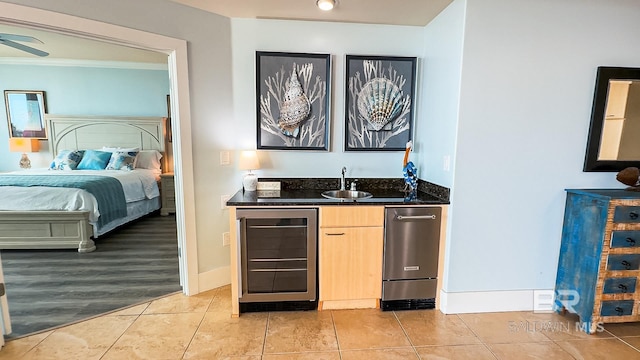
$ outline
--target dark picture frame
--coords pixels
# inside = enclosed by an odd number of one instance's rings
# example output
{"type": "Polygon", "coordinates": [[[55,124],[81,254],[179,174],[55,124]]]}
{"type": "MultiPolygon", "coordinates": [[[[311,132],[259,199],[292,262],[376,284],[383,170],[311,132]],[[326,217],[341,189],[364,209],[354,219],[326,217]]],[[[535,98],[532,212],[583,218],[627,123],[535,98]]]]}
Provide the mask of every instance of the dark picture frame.
{"type": "Polygon", "coordinates": [[[47,132],[45,119],[46,107],[45,91],[17,90],[5,90],[4,93],[5,104],[10,138],[24,138],[47,139],[47,132]]]}
{"type": "Polygon", "coordinates": [[[256,94],[257,126],[257,149],[288,150],[321,150],[326,152],[329,148],[330,92],[331,59],[329,54],[295,53],[256,51],[256,94]],[[297,80],[293,78],[294,70],[297,80]]]}
{"type": "Polygon", "coordinates": [[[638,105],[640,97],[640,68],[600,66],[596,71],[596,77],[589,130],[587,140],[583,172],[617,172],[629,167],[640,167],[640,152],[637,146],[637,139],[640,132],[640,106],[638,105]],[[625,91],[616,91],[614,82],[627,83],[625,91]],[[619,106],[612,106],[608,109],[610,103],[620,103],[615,99],[622,96],[623,109],[615,109],[619,106]],[[610,153],[612,144],[614,146],[616,155],[612,157],[610,153]],[[620,130],[616,136],[610,137],[617,132],[616,127],[620,130]],[[614,114],[621,110],[621,114],[614,114]]]}
{"type": "Polygon", "coordinates": [[[407,143],[412,137],[415,102],[417,57],[346,55],[345,88],[345,122],[344,143],[345,151],[404,151],[407,143]]]}

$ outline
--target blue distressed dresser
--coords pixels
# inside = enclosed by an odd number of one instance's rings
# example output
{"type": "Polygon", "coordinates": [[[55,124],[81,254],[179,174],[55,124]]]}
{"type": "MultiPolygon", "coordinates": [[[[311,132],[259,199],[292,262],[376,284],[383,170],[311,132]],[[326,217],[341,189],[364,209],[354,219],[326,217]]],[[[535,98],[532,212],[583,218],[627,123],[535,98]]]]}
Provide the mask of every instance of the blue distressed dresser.
{"type": "Polygon", "coordinates": [[[588,190],[568,189],[567,195],[557,276],[556,280],[554,309],[559,312],[568,311],[579,315],[582,329],[589,333],[595,333],[602,323],[610,323],[640,321],[640,287],[638,283],[640,275],[640,193],[621,189],[598,189],[588,190]]]}

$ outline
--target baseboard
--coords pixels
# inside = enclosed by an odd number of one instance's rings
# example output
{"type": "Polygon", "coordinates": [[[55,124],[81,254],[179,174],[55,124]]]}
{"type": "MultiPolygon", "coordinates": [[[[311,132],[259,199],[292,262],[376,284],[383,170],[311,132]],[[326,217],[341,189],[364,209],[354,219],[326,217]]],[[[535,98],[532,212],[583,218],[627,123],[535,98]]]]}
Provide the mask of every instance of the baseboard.
{"type": "Polygon", "coordinates": [[[447,292],[442,290],[440,294],[440,310],[446,314],[471,313],[496,312],[523,311],[533,311],[535,303],[535,294],[538,290],[493,291],[481,292],[447,292]]]}
{"type": "Polygon", "coordinates": [[[230,270],[230,266],[224,266],[202,273],[198,273],[198,281],[199,291],[202,292],[217,288],[226,285],[230,284],[231,277],[230,270]]]}

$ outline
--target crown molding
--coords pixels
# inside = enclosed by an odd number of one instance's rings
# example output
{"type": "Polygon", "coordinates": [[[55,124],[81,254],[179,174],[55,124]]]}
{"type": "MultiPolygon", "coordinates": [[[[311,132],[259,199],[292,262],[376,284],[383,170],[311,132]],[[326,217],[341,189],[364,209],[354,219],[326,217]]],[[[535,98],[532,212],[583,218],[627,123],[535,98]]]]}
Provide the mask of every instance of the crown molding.
{"type": "Polygon", "coordinates": [[[0,65],[16,65],[39,66],[81,67],[102,68],[125,69],[150,70],[168,70],[168,65],[165,63],[129,62],[123,61],[112,61],[90,60],[68,59],[45,58],[39,59],[15,57],[5,57],[0,59],[0,65]]]}

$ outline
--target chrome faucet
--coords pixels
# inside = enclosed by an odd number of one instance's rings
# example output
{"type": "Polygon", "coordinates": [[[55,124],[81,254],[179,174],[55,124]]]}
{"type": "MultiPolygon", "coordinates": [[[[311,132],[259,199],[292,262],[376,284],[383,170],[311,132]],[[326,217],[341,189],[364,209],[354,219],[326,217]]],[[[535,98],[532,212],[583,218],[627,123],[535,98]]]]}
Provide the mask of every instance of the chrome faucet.
{"type": "Polygon", "coordinates": [[[346,167],[343,167],[341,171],[341,183],[340,190],[344,191],[345,189],[346,191],[345,177],[346,169],[347,171],[346,167]]]}

